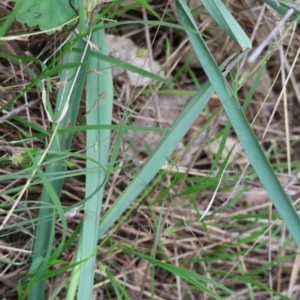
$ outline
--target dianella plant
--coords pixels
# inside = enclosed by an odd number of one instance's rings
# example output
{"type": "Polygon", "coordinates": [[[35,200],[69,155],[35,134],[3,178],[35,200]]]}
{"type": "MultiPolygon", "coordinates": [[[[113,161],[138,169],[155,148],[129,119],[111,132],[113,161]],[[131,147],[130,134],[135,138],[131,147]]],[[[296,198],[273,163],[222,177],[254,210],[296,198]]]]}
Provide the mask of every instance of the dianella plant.
{"type": "MultiPolygon", "coordinates": [[[[4,20],[0,30],[1,39],[5,42],[21,37],[6,34],[14,20],[35,27],[36,31],[29,31],[26,35],[62,33],[59,46],[51,52],[47,58],[0,53],[2,58],[17,61],[31,74],[32,80],[18,92],[13,94],[10,100],[2,110],[9,108],[33,87],[39,91],[45,116],[49,125],[48,129],[41,128],[22,118],[12,119],[30,128],[31,135],[23,130],[19,132],[25,150],[19,163],[27,162],[16,174],[2,176],[2,180],[12,180],[22,177],[22,184],[17,188],[5,190],[1,196],[10,200],[3,207],[6,213],[1,228],[5,233],[16,229],[21,225],[33,231],[28,245],[32,252],[29,260],[31,266],[15,288],[19,299],[93,299],[95,277],[99,274],[109,281],[115,294],[111,299],[129,299],[124,282],[111,273],[108,262],[99,262],[98,257],[115,232],[135,208],[161,180],[165,173],[161,171],[175,149],[207,105],[213,94],[217,95],[228,118],[228,126],[222,138],[223,145],[232,127],[253,169],[278,213],[278,217],[286,226],[296,245],[300,246],[300,221],[296,211],[275,173],[249,123],[230,83],[228,74],[248,55],[252,48],[252,42],[221,0],[203,0],[199,2],[224,34],[238,46],[239,50],[218,65],[196,23],[188,1],[177,0],[172,4],[176,12],[173,22],[165,23],[157,14],[150,1],[140,0],[127,3],[121,0],[109,1],[76,0],[46,1],[16,0],[10,15],[4,20]],[[207,77],[207,81],[201,85],[170,126],[165,128],[130,125],[126,114],[120,124],[113,124],[113,108],[114,92],[112,70],[116,66],[147,78],[152,81],[175,90],[176,82],[162,72],[155,73],[108,55],[106,32],[123,25],[163,26],[178,31],[187,38],[207,77]],[[103,213],[102,208],[106,190],[113,174],[118,168],[118,157],[124,137],[128,131],[162,132],[162,137],[143,163],[134,171],[115,201],[103,213]],[[22,206],[25,193],[36,188],[40,189],[39,201],[25,208],[37,211],[37,216],[32,222],[26,221],[14,225],[9,222],[11,215],[22,206]],[[64,206],[61,201],[64,182],[75,176],[80,177],[84,183],[84,197],[68,206],[64,206]],[[153,20],[114,21],[115,17],[139,6],[153,16],[153,20]],[[74,152],[75,135],[81,133],[84,137],[84,151],[74,152]],[[82,219],[70,229],[68,219],[79,211],[83,211],[82,219]],[[32,147],[27,143],[28,139],[40,142],[39,147],[32,147]],[[84,165],[73,165],[73,159],[84,161],[84,165]],[[38,66],[41,72],[36,72],[28,62],[38,66]],[[72,256],[66,255],[75,246],[72,256]]],[[[160,230],[155,234],[153,252],[146,254],[132,245],[111,242],[113,246],[132,257],[147,261],[152,268],[160,268],[173,274],[179,290],[181,279],[213,299],[246,299],[238,293],[217,280],[168,261],[166,255],[161,259],[156,254],[156,247],[160,247],[160,230]]],[[[291,8],[286,1],[264,1],[284,16],[291,8]]],[[[234,146],[222,164],[215,180],[221,180],[234,146]]],[[[172,238],[174,231],[172,227],[166,230],[167,237],[172,238]]],[[[291,20],[298,21],[296,8],[291,15],[291,20]]],[[[154,287],[149,289],[149,298],[154,297],[154,287]]],[[[209,208],[201,217],[201,221],[206,218],[209,208]]],[[[161,225],[161,219],[156,224],[158,229],[161,225]]],[[[243,279],[249,285],[250,280],[243,279]]],[[[218,153],[219,158],[223,148],[218,153]]]]}

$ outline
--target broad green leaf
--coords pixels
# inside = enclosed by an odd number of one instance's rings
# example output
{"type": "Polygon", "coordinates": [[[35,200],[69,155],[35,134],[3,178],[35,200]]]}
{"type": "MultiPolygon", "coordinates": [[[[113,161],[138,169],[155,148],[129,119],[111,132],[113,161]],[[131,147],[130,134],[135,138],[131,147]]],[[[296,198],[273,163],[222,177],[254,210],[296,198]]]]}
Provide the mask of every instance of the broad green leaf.
{"type": "Polygon", "coordinates": [[[52,29],[61,26],[76,16],[75,12],[70,5],[68,0],[17,0],[17,3],[21,1],[24,3],[18,12],[16,18],[19,22],[28,24],[29,27],[35,26],[39,26],[43,31],[52,29]]]}

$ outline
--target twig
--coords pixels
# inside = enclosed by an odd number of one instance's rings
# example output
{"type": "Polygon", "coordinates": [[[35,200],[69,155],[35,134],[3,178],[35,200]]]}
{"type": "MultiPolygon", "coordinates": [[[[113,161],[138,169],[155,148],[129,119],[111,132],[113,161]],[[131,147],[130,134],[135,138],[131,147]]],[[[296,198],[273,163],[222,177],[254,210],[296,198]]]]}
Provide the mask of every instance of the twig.
{"type": "Polygon", "coordinates": [[[294,12],[294,8],[290,8],[284,16],[277,24],[274,29],[273,29],[265,39],[253,52],[249,57],[248,59],[248,63],[253,63],[261,53],[263,50],[269,43],[274,36],[275,38],[275,36],[278,31],[294,12]]]}
{"type": "Polygon", "coordinates": [[[42,100],[39,98],[34,100],[33,100],[28,103],[28,105],[23,105],[16,108],[6,113],[4,116],[0,117],[0,124],[3,123],[27,108],[28,107],[33,107],[42,100]]]}

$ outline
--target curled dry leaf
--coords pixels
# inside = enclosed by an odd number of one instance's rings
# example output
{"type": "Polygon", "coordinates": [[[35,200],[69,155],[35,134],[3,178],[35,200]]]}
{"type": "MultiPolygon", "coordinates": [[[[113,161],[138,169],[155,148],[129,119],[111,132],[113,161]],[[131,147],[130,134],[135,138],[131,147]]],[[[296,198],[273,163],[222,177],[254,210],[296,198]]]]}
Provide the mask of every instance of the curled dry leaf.
{"type": "MultiPolygon", "coordinates": [[[[187,103],[189,97],[183,96],[158,96],[158,108],[159,112],[157,111],[153,98],[148,104],[142,111],[134,122],[134,125],[139,126],[155,127],[159,127],[158,124],[164,128],[169,127],[174,121],[178,115],[183,106],[187,103]],[[160,114],[160,118],[156,117],[160,114]]],[[[134,145],[139,151],[143,152],[143,150],[147,149],[146,144],[153,150],[157,145],[163,134],[164,133],[148,131],[150,132],[139,131],[135,132],[129,132],[128,134],[129,138],[134,145]]],[[[178,146],[182,150],[183,144],[178,146]]]]}
{"type": "MultiPolygon", "coordinates": [[[[161,67],[155,60],[151,61],[147,55],[140,55],[141,49],[136,46],[131,39],[107,34],[106,37],[108,48],[109,55],[115,58],[128,63],[152,73],[159,75],[163,74],[161,67]]],[[[144,86],[150,83],[151,79],[144,77],[140,75],[123,69],[115,66],[112,70],[114,78],[126,72],[129,82],[131,86],[144,86]]]]}
{"type": "MultiPolygon", "coordinates": [[[[163,128],[170,127],[177,117],[180,112],[186,104],[189,98],[188,96],[166,96],[159,95],[157,99],[159,112],[157,112],[154,100],[150,101],[134,122],[134,125],[138,126],[157,127],[159,123],[163,128]],[[156,117],[160,115],[160,118],[156,117]]],[[[206,119],[205,115],[201,114],[187,133],[174,152],[173,158],[180,154],[180,157],[178,161],[179,166],[186,166],[190,164],[194,156],[199,150],[207,138],[207,133],[205,130],[199,133],[198,131],[204,123],[206,119]],[[194,142],[184,151],[184,149],[190,141],[194,142]]],[[[129,132],[128,136],[132,144],[134,144],[134,148],[141,152],[145,152],[149,155],[146,144],[153,150],[157,145],[163,133],[157,132],[152,132],[136,131],[134,132],[129,132]]],[[[217,131],[217,124],[214,120],[209,134],[212,135],[217,131]]],[[[209,105],[210,110],[212,111],[216,108],[209,105]]],[[[129,150],[129,155],[133,155],[132,150],[129,150]]]]}
{"type": "MultiPolygon", "coordinates": [[[[240,147],[238,148],[239,143],[236,137],[234,137],[228,136],[226,140],[224,148],[221,155],[220,162],[221,163],[225,160],[228,154],[231,150],[234,146],[235,147],[231,155],[230,163],[231,162],[236,161],[234,162],[239,163],[245,164],[248,161],[242,148],[240,147]]],[[[220,145],[222,138],[222,136],[214,140],[205,147],[205,151],[209,157],[210,156],[214,157],[216,156],[218,151],[219,151],[220,145]]]]}

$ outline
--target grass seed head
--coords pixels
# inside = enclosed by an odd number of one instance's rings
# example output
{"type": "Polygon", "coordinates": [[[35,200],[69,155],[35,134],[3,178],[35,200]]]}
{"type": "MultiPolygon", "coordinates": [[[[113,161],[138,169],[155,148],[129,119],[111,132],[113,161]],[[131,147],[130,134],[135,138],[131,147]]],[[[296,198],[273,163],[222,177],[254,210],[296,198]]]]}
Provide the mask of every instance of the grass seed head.
{"type": "Polygon", "coordinates": [[[23,154],[22,152],[18,152],[14,154],[13,154],[10,159],[11,159],[13,165],[18,166],[21,164],[22,164],[23,160],[23,154]]]}

